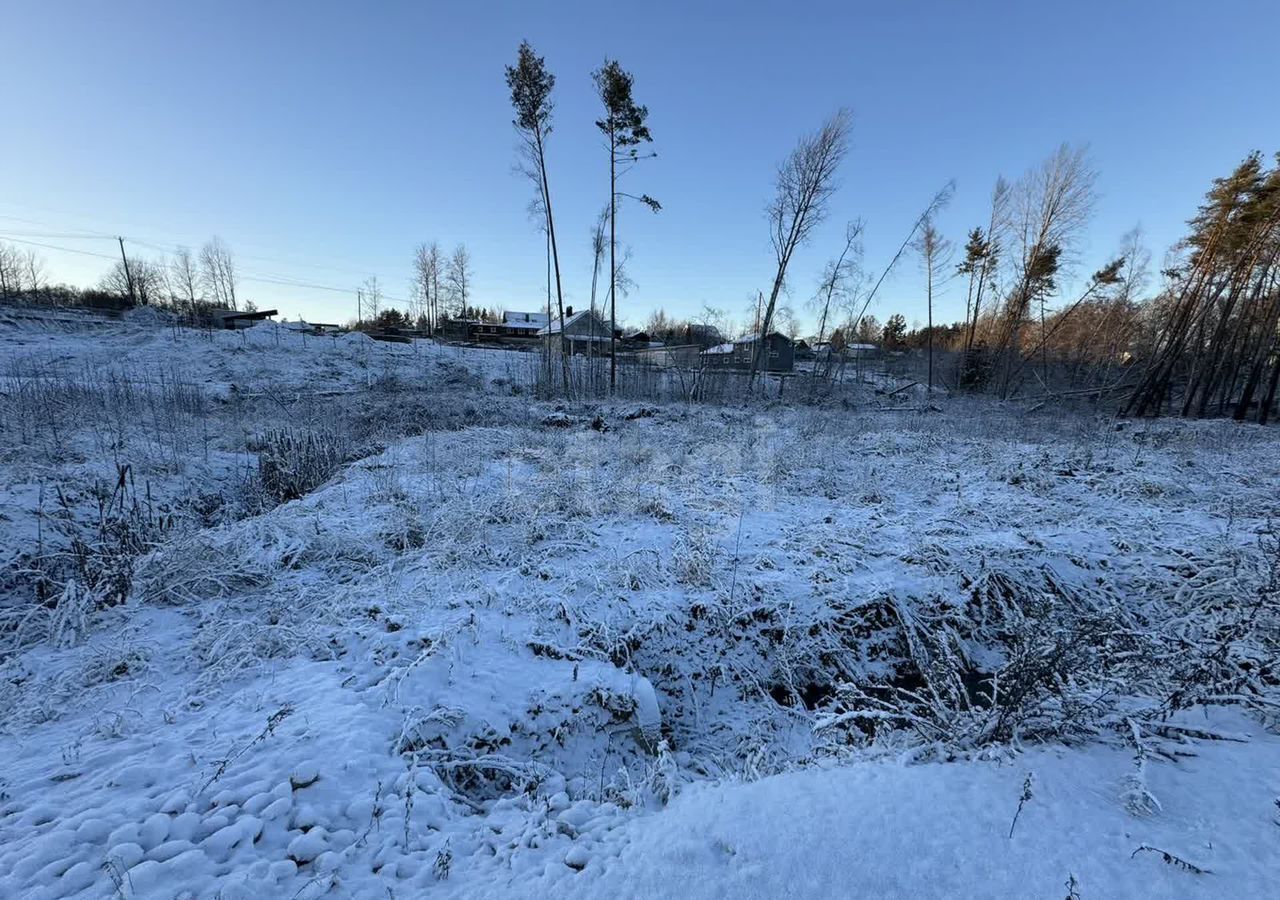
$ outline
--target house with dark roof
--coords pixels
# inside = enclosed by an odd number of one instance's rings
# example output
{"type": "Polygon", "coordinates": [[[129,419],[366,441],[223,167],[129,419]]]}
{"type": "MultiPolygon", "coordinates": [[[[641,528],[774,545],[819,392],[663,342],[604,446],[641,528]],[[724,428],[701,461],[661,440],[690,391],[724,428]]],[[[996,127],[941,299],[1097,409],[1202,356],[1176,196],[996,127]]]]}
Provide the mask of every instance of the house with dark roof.
{"type": "Polygon", "coordinates": [[[547,325],[549,321],[549,315],[545,312],[533,312],[503,311],[503,324],[515,329],[532,329],[535,333],[541,328],[547,325]]]}
{"type": "Polygon", "coordinates": [[[567,307],[563,319],[555,318],[537,332],[553,352],[559,353],[562,345],[567,345],[570,355],[602,355],[608,352],[611,334],[610,325],[600,316],[590,309],[573,312],[572,307],[567,307]]]}
{"type": "Polygon", "coordinates": [[[535,344],[538,340],[540,330],[548,324],[548,315],[544,312],[505,311],[501,322],[493,322],[480,319],[450,319],[441,323],[440,332],[445,339],[481,343],[493,343],[516,346],[535,344]]]}
{"type": "MultiPolygon", "coordinates": [[[[761,342],[758,334],[752,334],[703,350],[699,359],[705,367],[743,370],[750,370],[761,342]]],[[[762,351],[762,371],[782,373],[793,371],[795,358],[794,344],[790,339],[778,332],[772,332],[764,338],[762,351]]]]}

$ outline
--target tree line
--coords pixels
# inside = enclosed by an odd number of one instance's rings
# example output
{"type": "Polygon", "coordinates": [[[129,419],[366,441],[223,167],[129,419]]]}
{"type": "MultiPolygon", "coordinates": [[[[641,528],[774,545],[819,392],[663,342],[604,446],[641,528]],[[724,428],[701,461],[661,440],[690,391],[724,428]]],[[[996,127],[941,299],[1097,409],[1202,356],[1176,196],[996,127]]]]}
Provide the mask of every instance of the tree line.
{"type": "Polygon", "coordinates": [[[125,306],[162,306],[179,312],[196,314],[215,308],[237,310],[241,308],[237,270],[233,254],[225,242],[215,235],[196,252],[186,247],[178,247],[170,258],[151,258],[126,252],[121,238],[121,259],[115,262],[94,288],[78,288],[63,284],[51,284],[46,277],[44,260],[33,250],[23,252],[0,241],[0,297],[7,299],[24,299],[56,304],[121,308],[125,306]]]}
{"type": "MultiPolygon", "coordinates": [[[[1095,207],[1097,174],[1083,149],[1064,145],[1015,181],[998,178],[991,192],[988,219],[968,230],[958,260],[954,243],[940,233],[935,221],[954,190],[950,183],[934,195],[878,278],[862,268],[860,220],[849,223],[839,253],[829,262],[809,302],[819,326],[816,339],[833,345],[879,340],[886,350],[922,350],[929,387],[938,379],[950,388],[993,393],[1004,398],[1091,395],[1130,415],[1229,416],[1266,422],[1275,413],[1280,387],[1280,153],[1269,167],[1261,153],[1251,153],[1228,175],[1214,180],[1186,235],[1171,249],[1156,286],[1141,227],[1128,231],[1102,266],[1079,280],[1081,239],[1095,207]],[[900,314],[880,326],[867,310],[888,275],[906,254],[918,259],[924,282],[926,324],[908,331],[900,314]],[[936,291],[955,278],[964,286],[965,312],[961,322],[934,323],[936,291]],[[944,367],[935,368],[935,355],[947,353],[944,367]]],[[[808,224],[824,214],[830,194],[830,164],[844,153],[838,115],[823,130],[803,140],[780,170],[777,199],[770,210],[778,272],[773,295],[795,248],[806,241],[808,224]]],[[[775,304],[772,295],[764,315],[767,330],[775,304]]]]}

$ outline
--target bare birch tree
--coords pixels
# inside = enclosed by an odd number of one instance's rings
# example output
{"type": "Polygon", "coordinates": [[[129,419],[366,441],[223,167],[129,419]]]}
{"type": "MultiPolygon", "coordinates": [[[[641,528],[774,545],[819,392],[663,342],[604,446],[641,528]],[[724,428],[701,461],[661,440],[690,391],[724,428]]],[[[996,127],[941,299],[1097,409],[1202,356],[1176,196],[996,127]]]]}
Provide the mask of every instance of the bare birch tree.
{"type": "Polygon", "coordinates": [[[935,288],[945,281],[953,252],[952,242],[943,237],[936,228],[931,214],[925,221],[912,246],[920,258],[922,268],[926,276],[927,326],[927,387],[931,394],[934,377],[934,349],[933,302],[935,288]]]}
{"type": "Polygon", "coordinates": [[[776,269],[768,300],[763,308],[756,347],[749,378],[749,387],[754,384],[763,360],[764,339],[772,328],[779,297],[785,285],[788,267],[796,250],[808,241],[814,230],[826,217],[829,203],[837,188],[836,175],[841,162],[847,154],[851,117],[847,110],[841,109],[814,133],[804,136],[778,168],[775,181],[776,193],[766,211],[775,258],[776,269]]]}
{"type": "MultiPolygon", "coordinates": [[[[820,346],[826,340],[828,327],[831,323],[833,314],[854,297],[854,288],[853,282],[859,271],[859,258],[861,254],[860,238],[864,227],[861,219],[846,224],[843,247],[837,257],[828,262],[824,270],[812,305],[818,316],[819,324],[816,340],[820,346]]],[[[828,353],[823,362],[823,375],[829,377],[833,361],[833,355],[828,353]]]]}
{"type": "Polygon", "coordinates": [[[850,282],[857,270],[857,259],[860,254],[859,242],[864,226],[860,219],[846,225],[843,247],[837,257],[828,262],[824,270],[812,305],[820,320],[816,339],[820,344],[824,341],[834,308],[838,308],[839,301],[849,290],[850,282]]]}
{"type": "Polygon", "coordinates": [[[450,299],[457,305],[459,317],[465,317],[470,297],[472,273],[470,254],[465,245],[460,243],[456,246],[445,267],[444,279],[450,299]]]}
{"type": "Polygon", "coordinates": [[[606,233],[611,209],[606,205],[599,213],[590,233],[590,242],[593,261],[590,300],[592,338],[589,352],[592,357],[597,356],[596,336],[598,301],[598,286],[600,270],[609,241],[606,233]]]}
{"type": "Polygon", "coordinates": [[[441,254],[437,243],[433,241],[429,244],[424,243],[419,245],[415,252],[414,261],[415,282],[424,308],[430,333],[434,335],[438,320],[438,303],[440,288],[442,261],[441,254]]]}
{"type": "Polygon", "coordinates": [[[361,289],[364,307],[368,312],[370,320],[376,324],[382,304],[383,294],[376,275],[365,280],[361,289]]]}
{"type": "Polygon", "coordinates": [[[22,258],[22,269],[23,279],[26,289],[31,292],[39,292],[45,284],[46,276],[44,259],[33,249],[28,249],[22,258]]]}
{"type": "Polygon", "coordinates": [[[0,243],[0,299],[6,299],[19,293],[21,289],[21,259],[19,251],[10,244],[0,243]]]}
{"type": "Polygon", "coordinates": [[[194,315],[197,304],[201,298],[200,277],[195,259],[190,249],[181,245],[176,249],[172,260],[169,265],[168,278],[172,295],[177,302],[183,305],[189,314],[194,315]]]}
{"type": "Polygon", "coordinates": [[[1056,289],[1059,270],[1071,262],[1074,243],[1089,220],[1095,203],[1097,174],[1088,160],[1086,148],[1063,144],[1037,168],[1027,172],[1013,187],[1011,208],[1011,233],[1017,255],[1013,260],[1013,288],[1005,303],[998,348],[1006,360],[1002,391],[1006,397],[1012,387],[1010,380],[1013,369],[1022,367],[1017,363],[1021,331],[1033,302],[1039,301],[1042,307],[1056,289]]]}
{"type": "Polygon", "coordinates": [[[215,236],[202,247],[200,253],[200,265],[203,285],[214,303],[221,307],[234,310],[238,308],[236,295],[237,279],[234,259],[228,245],[219,237],[215,236]]]}

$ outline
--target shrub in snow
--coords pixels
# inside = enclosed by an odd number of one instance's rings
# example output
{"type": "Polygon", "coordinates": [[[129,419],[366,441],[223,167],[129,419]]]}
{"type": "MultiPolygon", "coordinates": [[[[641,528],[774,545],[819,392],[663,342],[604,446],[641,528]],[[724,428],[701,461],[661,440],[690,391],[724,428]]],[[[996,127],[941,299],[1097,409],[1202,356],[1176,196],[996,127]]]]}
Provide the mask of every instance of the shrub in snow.
{"type": "Polygon", "coordinates": [[[56,488],[57,506],[49,513],[40,512],[41,520],[49,522],[49,536],[40,530],[37,545],[19,574],[29,591],[30,603],[0,601],[0,650],[22,647],[39,640],[50,640],[59,645],[74,644],[86,635],[96,611],[126,602],[133,589],[137,559],[169,534],[175,517],[153,501],[148,484],[140,496],[129,464],[117,464],[114,482],[95,481],[83,494],[56,488]]]}
{"type": "Polygon", "coordinates": [[[284,502],[302,497],[328,480],[345,460],[347,451],[345,443],[338,434],[330,432],[283,427],[266,431],[257,443],[259,450],[258,480],[266,496],[277,502],[284,502]]]}

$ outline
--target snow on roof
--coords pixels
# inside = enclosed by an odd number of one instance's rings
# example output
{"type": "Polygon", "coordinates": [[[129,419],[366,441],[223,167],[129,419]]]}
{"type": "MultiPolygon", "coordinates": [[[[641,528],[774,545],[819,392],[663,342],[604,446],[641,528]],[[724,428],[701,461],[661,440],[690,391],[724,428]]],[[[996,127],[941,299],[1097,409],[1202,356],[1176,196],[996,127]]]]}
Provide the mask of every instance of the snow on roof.
{"type": "MultiPolygon", "coordinates": [[[[743,344],[752,343],[758,340],[760,334],[756,333],[750,333],[752,334],[745,335],[735,340],[733,343],[738,344],[743,344]]],[[[779,332],[774,331],[769,333],[769,337],[781,337],[789,341],[789,338],[779,332]]]]}
{"type": "Polygon", "coordinates": [[[503,316],[503,324],[525,326],[533,324],[541,326],[547,324],[549,320],[549,315],[545,312],[504,311],[503,316]]]}
{"type": "Polygon", "coordinates": [[[708,354],[721,354],[732,353],[735,345],[734,342],[728,342],[726,343],[720,344],[707,349],[701,352],[708,354]]]}
{"type": "MultiPolygon", "coordinates": [[[[538,334],[543,335],[547,335],[559,333],[562,329],[571,326],[580,319],[591,314],[590,309],[585,309],[574,313],[563,320],[558,319],[551,322],[539,330],[538,334]]],[[[607,324],[603,326],[607,329],[607,324]]]]}

